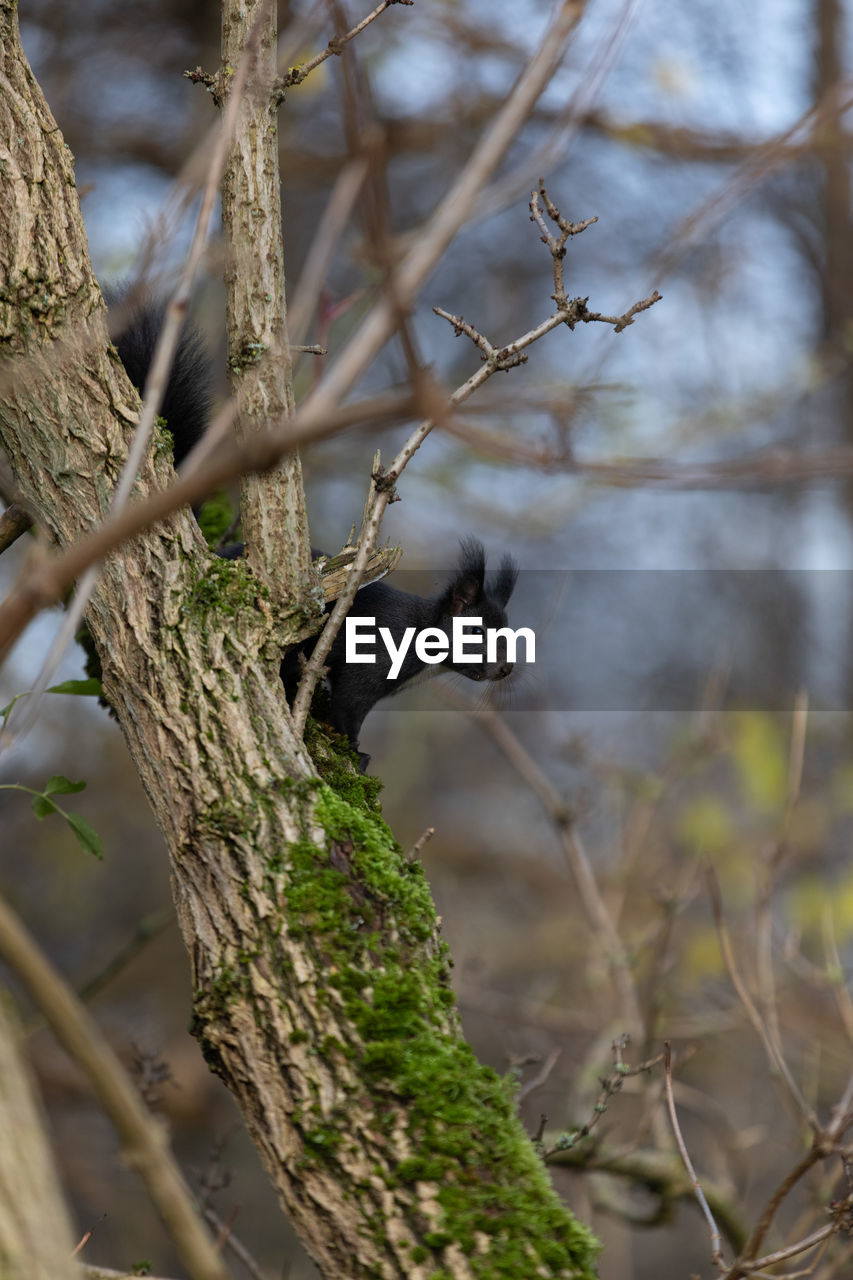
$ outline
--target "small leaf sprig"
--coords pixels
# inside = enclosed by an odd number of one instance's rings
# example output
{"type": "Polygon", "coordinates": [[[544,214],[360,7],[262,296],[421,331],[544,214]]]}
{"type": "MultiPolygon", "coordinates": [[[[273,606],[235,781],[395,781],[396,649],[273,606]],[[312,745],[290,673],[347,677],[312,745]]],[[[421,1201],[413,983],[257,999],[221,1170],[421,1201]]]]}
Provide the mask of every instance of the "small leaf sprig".
{"type": "Polygon", "coordinates": [[[68,812],[59,805],[53,797],[60,795],[74,794],[83,791],[87,785],[85,781],[75,782],[62,775],[52,775],[42,791],[17,783],[0,784],[0,790],[11,790],[20,791],[33,796],[32,809],[37,819],[41,820],[53,813],[59,814],[67,823],[84,851],[100,859],[103,857],[101,839],[88,821],[79,814],[68,812]]]}

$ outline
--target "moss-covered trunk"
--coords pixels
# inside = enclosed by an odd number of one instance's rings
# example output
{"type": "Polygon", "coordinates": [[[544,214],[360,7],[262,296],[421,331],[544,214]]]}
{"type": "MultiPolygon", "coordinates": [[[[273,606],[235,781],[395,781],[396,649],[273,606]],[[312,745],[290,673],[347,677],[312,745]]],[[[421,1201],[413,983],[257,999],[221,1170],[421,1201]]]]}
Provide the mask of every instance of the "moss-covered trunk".
{"type": "MultiPolygon", "coordinates": [[[[87,616],[103,664],[104,684],[170,850],[177,911],[193,969],[196,1033],[210,1063],[234,1093],[287,1214],[324,1273],[331,1277],[577,1277],[591,1275],[591,1239],[562,1206],[516,1117],[510,1089],[475,1059],[461,1036],[429,890],[419,865],[407,862],[379,817],[370,789],[315,731],[310,753],[295,739],[278,674],[278,649],[286,621],[245,565],[212,560],[189,513],[172,518],[108,558],[87,616]]],[[[109,352],[99,293],[91,275],[69,154],[22,56],[13,5],[0,2],[2,192],[0,330],[14,387],[0,409],[0,439],[21,490],[57,543],[64,546],[104,516],[137,402],[122,370],[109,352]]],[[[165,482],[169,463],[154,453],[137,483],[140,495],[165,482]]]]}

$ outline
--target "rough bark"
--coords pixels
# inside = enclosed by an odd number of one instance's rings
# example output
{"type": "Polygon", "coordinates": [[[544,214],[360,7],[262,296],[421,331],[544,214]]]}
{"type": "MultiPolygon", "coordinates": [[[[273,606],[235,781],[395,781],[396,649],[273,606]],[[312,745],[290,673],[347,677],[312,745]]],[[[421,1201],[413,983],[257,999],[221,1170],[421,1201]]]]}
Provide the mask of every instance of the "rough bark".
{"type": "MultiPolygon", "coordinates": [[[[245,0],[223,3],[221,84],[227,85],[230,74],[247,55],[251,60],[247,92],[243,95],[223,181],[222,206],[228,257],[225,275],[229,374],[233,391],[241,396],[238,432],[256,431],[294,411],[291,359],[287,335],[275,82],[277,42],[276,4],[267,0],[245,0]]],[[[272,472],[243,478],[241,508],[244,540],[249,561],[276,596],[283,589],[318,614],[322,608],[313,576],[299,454],[294,453],[272,472]]]]}
{"type": "MultiPolygon", "coordinates": [[[[196,1033],[210,1064],[234,1093],[287,1214],[325,1275],[337,1277],[589,1277],[595,1246],[554,1194],[547,1174],[515,1117],[512,1089],[477,1061],[462,1039],[430,893],[420,865],[407,862],[377,812],[374,781],[360,778],[315,729],[307,747],[294,737],[278,674],[279,648],[289,620],[248,566],[211,558],[189,513],[176,515],[107,559],[87,616],[103,665],[104,685],[169,846],[177,911],[192,967],[196,1033]]],[[[0,0],[0,45],[4,87],[0,107],[0,196],[5,215],[0,226],[0,329],[15,387],[0,409],[0,439],[21,492],[61,545],[104,516],[137,402],[107,343],[102,304],[90,270],[69,155],[20,51],[14,7],[0,0]]],[[[154,450],[137,483],[140,495],[165,482],[170,462],[154,450]]]]}

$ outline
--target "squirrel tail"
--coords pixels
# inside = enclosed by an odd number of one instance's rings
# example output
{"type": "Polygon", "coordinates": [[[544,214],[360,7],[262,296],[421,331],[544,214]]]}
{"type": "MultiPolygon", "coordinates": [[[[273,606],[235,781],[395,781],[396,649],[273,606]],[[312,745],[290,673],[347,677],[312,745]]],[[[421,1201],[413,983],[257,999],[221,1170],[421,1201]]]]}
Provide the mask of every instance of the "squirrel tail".
{"type": "MultiPolygon", "coordinates": [[[[199,332],[187,324],[181,334],[160,410],[174,440],[174,461],[176,468],[200,439],[207,427],[211,413],[213,376],[211,364],[199,332]]],[[[165,306],[145,301],[132,310],[122,331],[113,337],[113,341],[132,383],[142,392],[152,362],[155,346],[165,317],[165,306]]]]}

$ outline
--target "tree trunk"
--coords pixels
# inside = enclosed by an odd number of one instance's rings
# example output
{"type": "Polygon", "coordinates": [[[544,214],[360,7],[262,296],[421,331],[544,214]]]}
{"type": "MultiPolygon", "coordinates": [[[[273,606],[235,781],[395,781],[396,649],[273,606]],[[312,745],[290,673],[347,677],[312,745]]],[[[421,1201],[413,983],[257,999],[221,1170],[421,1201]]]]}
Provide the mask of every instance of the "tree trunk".
{"type": "MultiPolygon", "coordinates": [[[[280,637],[288,621],[247,565],[211,558],[190,513],[178,514],[107,558],[87,618],[103,664],[104,684],[169,847],[177,912],[190,958],[195,1004],[194,1029],[210,1065],[232,1090],[289,1218],[325,1275],[337,1277],[589,1277],[594,1242],[562,1205],[515,1114],[512,1088],[477,1062],[461,1035],[431,897],[421,866],[407,861],[378,814],[372,781],[356,775],[314,728],[307,747],[294,736],[278,672],[280,637]]],[[[18,487],[58,544],[67,544],[105,515],[138,402],[107,341],[102,301],[90,268],[69,155],[20,50],[14,5],[0,1],[2,193],[0,325],[15,386],[0,410],[0,436],[18,487]]],[[[170,464],[153,449],[136,487],[140,496],[167,482],[170,464]]]]}
{"type": "MultiPolygon", "coordinates": [[[[244,57],[251,56],[247,91],[242,95],[222,186],[222,208],[227,250],[226,287],[229,375],[234,393],[240,395],[239,433],[260,430],[294,410],[291,360],[287,334],[275,84],[277,44],[277,5],[269,0],[223,0],[222,67],[236,68],[244,57]]],[[[243,533],[249,562],[274,595],[286,584],[292,597],[311,609],[313,580],[299,453],[293,452],[275,471],[243,477],[241,509],[243,533]]],[[[320,596],[313,592],[313,613],[318,613],[320,596]]]]}

